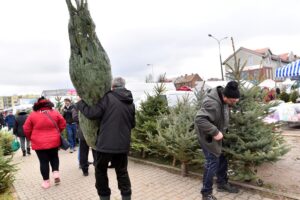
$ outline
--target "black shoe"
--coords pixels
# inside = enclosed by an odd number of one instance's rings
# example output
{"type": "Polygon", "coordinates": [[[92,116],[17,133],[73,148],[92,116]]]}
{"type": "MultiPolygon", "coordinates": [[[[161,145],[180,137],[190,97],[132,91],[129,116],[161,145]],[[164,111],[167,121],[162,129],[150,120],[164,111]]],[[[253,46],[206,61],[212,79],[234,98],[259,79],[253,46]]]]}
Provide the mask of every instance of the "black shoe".
{"type": "Polygon", "coordinates": [[[89,174],[89,172],[83,172],[83,176],[88,176],[89,174]]]}
{"type": "Polygon", "coordinates": [[[218,185],[217,187],[217,191],[220,192],[225,192],[234,193],[238,193],[239,191],[239,189],[235,187],[228,183],[222,185],[218,185]]]}
{"type": "Polygon", "coordinates": [[[26,151],[23,151],[23,157],[27,156],[26,155],[26,151]]]}
{"type": "Polygon", "coordinates": [[[100,200],[110,200],[110,196],[100,196],[100,200]]]}
{"type": "Polygon", "coordinates": [[[31,155],[30,148],[27,148],[27,154],[30,155],[31,155]]]}
{"type": "Polygon", "coordinates": [[[217,200],[217,198],[211,194],[207,194],[209,195],[202,195],[202,200],[217,200]]]}
{"type": "Polygon", "coordinates": [[[122,200],[131,200],[131,195],[127,196],[123,196],[122,194],[122,200]]]}

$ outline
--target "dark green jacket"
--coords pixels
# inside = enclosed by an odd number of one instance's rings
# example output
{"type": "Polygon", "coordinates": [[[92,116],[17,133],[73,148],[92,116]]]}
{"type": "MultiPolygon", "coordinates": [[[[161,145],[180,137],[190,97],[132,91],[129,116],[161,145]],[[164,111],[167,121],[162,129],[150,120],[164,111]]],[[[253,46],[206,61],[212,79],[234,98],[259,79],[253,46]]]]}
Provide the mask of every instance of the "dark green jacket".
{"type": "Polygon", "coordinates": [[[219,131],[225,134],[227,127],[228,129],[229,114],[228,105],[224,104],[221,96],[223,88],[222,87],[218,87],[210,90],[207,94],[203,101],[202,107],[198,112],[195,118],[195,127],[198,138],[199,144],[200,142],[201,147],[207,150],[217,156],[220,156],[222,149],[222,140],[216,141],[213,137],[218,134],[219,131]]]}

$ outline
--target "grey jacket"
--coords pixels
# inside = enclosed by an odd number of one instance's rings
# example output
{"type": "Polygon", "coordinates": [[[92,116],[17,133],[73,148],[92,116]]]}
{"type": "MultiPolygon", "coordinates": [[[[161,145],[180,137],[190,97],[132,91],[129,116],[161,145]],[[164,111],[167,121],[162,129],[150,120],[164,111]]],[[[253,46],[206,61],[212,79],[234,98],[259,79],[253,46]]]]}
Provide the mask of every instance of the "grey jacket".
{"type": "Polygon", "coordinates": [[[228,126],[229,118],[229,114],[228,105],[224,103],[221,96],[223,89],[222,87],[218,87],[210,90],[207,94],[203,101],[202,107],[198,112],[195,118],[195,127],[199,142],[202,148],[203,148],[217,156],[220,156],[222,149],[222,140],[216,141],[213,137],[217,135],[219,131],[224,135],[228,126]]]}

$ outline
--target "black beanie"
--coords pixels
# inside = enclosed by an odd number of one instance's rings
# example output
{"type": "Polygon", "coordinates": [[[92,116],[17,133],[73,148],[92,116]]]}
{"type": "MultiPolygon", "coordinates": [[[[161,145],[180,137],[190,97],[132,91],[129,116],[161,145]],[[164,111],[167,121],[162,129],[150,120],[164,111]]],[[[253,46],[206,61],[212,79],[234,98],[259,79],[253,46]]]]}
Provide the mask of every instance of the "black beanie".
{"type": "Polygon", "coordinates": [[[236,99],[240,98],[240,93],[238,87],[238,83],[235,81],[231,81],[227,83],[226,87],[225,87],[223,92],[224,96],[228,98],[232,98],[236,99]]]}

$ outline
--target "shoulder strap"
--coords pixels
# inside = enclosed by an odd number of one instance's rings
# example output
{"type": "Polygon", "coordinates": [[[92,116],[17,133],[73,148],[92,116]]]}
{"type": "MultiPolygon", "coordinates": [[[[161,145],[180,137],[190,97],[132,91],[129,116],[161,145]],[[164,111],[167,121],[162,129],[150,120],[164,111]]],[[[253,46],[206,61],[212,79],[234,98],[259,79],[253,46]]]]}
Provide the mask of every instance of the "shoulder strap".
{"type": "Polygon", "coordinates": [[[57,124],[53,119],[48,113],[47,111],[45,112],[43,112],[51,121],[53,123],[57,130],[60,135],[60,132],[57,124]]]}

